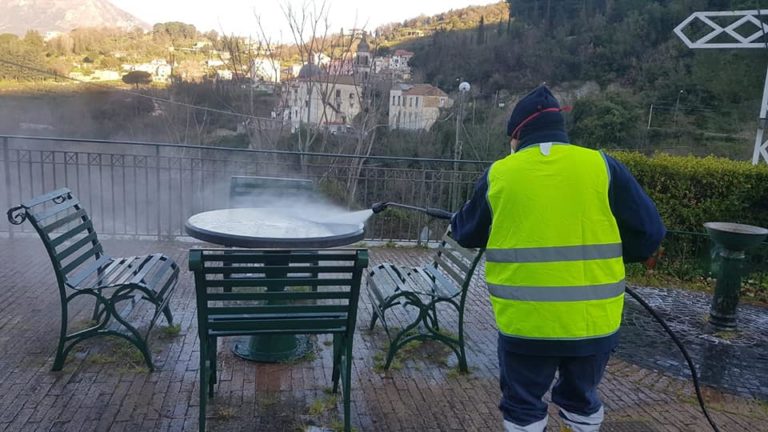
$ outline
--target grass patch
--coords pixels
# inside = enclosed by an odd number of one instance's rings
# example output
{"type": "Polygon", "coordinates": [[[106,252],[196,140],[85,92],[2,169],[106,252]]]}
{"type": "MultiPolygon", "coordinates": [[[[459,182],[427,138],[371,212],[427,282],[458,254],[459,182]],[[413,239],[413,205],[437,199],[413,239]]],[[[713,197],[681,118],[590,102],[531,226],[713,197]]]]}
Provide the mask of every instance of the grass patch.
{"type": "Polygon", "coordinates": [[[276,405],[280,401],[277,395],[273,393],[266,393],[259,396],[258,400],[258,404],[259,408],[265,411],[269,410],[276,405]]]}
{"type": "Polygon", "coordinates": [[[290,365],[294,365],[305,362],[314,362],[317,358],[317,354],[315,350],[311,349],[301,356],[285,360],[286,361],[280,362],[283,364],[290,365]]]}
{"type": "MultiPolygon", "coordinates": [[[[402,347],[396,352],[389,369],[396,370],[401,370],[407,360],[419,360],[432,362],[444,367],[448,365],[448,355],[453,351],[440,341],[429,340],[414,340],[402,347]]],[[[380,373],[385,371],[384,367],[389,347],[383,351],[378,352],[373,356],[374,364],[374,370],[380,373]]],[[[442,329],[440,333],[449,337],[456,338],[456,336],[442,329]]],[[[412,336],[419,333],[415,329],[408,332],[406,336],[412,336]]],[[[420,370],[421,366],[417,363],[412,366],[420,370]]],[[[396,334],[399,330],[392,328],[393,334],[396,334]]]]}
{"type": "Polygon", "coordinates": [[[235,411],[233,408],[225,407],[220,407],[216,409],[215,414],[216,419],[220,420],[225,421],[231,420],[235,415],[235,411]]]}
{"type": "Polygon", "coordinates": [[[120,338],[108,338],[106,343],[101,348],[103,352],[93,353],[86,358],[89,363],[101,365],[110,364],[114,365],[116,370],[120,372],[133,372],[146,371],[147,367],[143,355],[140,350],[131,343],[124,339],[120,338]]]}
{"type": "Polygon", "coordinates": [[[337,396],[334,394],[325,394],[322,398],[314,400],[310,405],[308,409],[308,413],[310,416],[317,417],[322,415],[328,412],[336,407],[337,400],[337,396]]]}
{"type": "Polygon", "coordinates": [[[461,371],[458,366],[451,368],[446,374],[447,377],[451,379],[456,379],[463,376],[468,376],[472,374],[471,368],[468,367],[468,370],[465,372],[461,371]]]}
{"type": "Polygon", "coordinates": [[[179,335],[181,331],[181,325],[177,323],[178,324],[175,324],[170,326],[166,326],[161,329],[161,337],[167,338],[171,338],[175,337],[179,335]]]}

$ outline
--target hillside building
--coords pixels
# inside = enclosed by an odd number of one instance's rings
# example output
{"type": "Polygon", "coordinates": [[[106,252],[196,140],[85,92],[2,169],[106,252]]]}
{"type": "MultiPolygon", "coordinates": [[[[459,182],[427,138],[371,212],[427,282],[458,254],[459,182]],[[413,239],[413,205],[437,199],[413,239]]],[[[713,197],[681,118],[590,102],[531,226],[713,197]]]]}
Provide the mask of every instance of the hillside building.
{"type": "Polygon", "coordinates": [[[450,108],[453,104],[453,100],[444,92],[438,88],[428,84],[396,84],[390,92],[389,109],[389,129],[418,130],[429,130],[439,117],[442,109],[450,108]]]}

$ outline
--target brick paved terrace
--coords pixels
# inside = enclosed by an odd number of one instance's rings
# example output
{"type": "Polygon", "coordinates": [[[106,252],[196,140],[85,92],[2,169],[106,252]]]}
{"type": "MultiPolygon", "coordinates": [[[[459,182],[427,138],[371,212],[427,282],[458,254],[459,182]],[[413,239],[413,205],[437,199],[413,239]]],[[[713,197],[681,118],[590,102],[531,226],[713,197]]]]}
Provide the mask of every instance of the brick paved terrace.
{"type": "MultiPolygon", "coordinates": [[[[167,331],[162,321],[150,343],[158,370],[148,374],[136,351],[110,339],[92,339],[75,349],[61,372],[51,372],[59,322],[59,302],[52,269],[38,238],[0,239],[1,285],[0,298],[0,431],[195,431],[198,424],[198,352],[194,292],[190,273],[186,270],[188,249],[201,244],[178,242],[104,241],[107,251],[116,256],[161,251],[175,258],[184,271],[171,305],[181,331],[167,331]]],[[[355,339],[352,393],[352,424],[357,431],[501,431],[501,418],[497,408],[499,393],[497,381],[496,334],[489,304],[482,283],[482,270],[477,274],[467,303],[466,330],[470,375],[456,373],[454,356],[438,345],[427,343],[406,351],[389,372],[381,372],[377,366],[388,341],[380,325],[369,333],[370,305],[363,294],[355,339]]],[[[207,414],[210,431],[302,431],[312,427],[332,428],[341,424],[340,403],[330,395],[331,369],[329,338],[322,336],[315,339],[313,354],[289,364],[254,364],[232,356],[231,349],[234,340],[225,339],[219,348],[220,382],[207,414]]],[[[608,412],[603,431],[705,431],[709,428],[698,408],[690,381],[656,370],[622,360],[625,356],[614,356],[600,390],[608,412]]],[[[768,423],[768,402],[758,386],[754,393],[748,388],[731,392],[707,386],[705,393],[722,431],[766,431],[768,423]]],[[[430,250],[401,248],[371,248],[371,265],[385,261],[419,266],[429,260],[430,250]]],[[[85,325],[91,309],[84,304],[79,314],[70,320],[76,325],[85,325]]],[[[640,339],[623,342],[622,351],[647,350],[640,339]]],[[[674,355],[672,343],[653,348],[674,355]]],[[[768,357],[756,357],[765,372],[768,357]]],[[[765,315],[767,311],[755,306],[750,312],[765,315]]],[[[550,418],[550,428],[556,430],[557,416],[550,418]]],[[[760,383],[764,376],[751,381],[760,383]]]]}

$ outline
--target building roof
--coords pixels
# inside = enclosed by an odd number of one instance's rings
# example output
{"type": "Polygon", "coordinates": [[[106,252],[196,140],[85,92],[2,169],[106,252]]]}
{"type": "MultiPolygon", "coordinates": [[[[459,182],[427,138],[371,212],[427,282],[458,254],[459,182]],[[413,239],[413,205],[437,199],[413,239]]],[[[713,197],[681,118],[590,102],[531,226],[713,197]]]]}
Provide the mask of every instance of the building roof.
{"type": "Polygon", "coordinates": [[[403,86],[403,94],[409,96],[424,96],[445,97],[449,96],[444,92],[438,88],[428,84],[414,84],[409,86],[403,86]]]}
{"type": "Polygon", "coordinates": [[[402,57],[411,56],[411,57],[415,55],[414,53],[406,50],[399,49],[395,51],[394,55],[402,57]]]}
{"type": "Polygon", "coordinates": [[[323,72],[321,68],[311,63],[306,63],[308,64],[303,65],[300,70],[298,74],[299,78],[307,79],[316,77],[322,75],[323,72]]]}
{"type": "Polygon", "coordinates": [[[352,75],[334,74],[328,74],[323,72],[322,74],[314,75],[310,77],[299,76],[300,81],[307,81],[311,78],[314,82],[319,84],[340,85],[353,85],[360,86],[363,84],[361,80],[352,75]]]}

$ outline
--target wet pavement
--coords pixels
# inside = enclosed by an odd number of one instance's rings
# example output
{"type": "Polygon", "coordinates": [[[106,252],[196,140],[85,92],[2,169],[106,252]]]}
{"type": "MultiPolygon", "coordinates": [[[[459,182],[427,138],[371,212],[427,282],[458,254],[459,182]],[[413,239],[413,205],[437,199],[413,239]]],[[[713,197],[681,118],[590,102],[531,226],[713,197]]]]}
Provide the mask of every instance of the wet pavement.
{"type": "MultiPolygon", "coordinates": [[[[738,311],[738,326],[736,331],[724,331],[713,328],[708,322],[711,294],[672,289],[636,288],[637,293],[656,310],[678,336],[690,354],[704,384],[738,394],[768,401],[768,308],[740,303],[738,311]]],[[[689,369],[682,355],[662,327],[634,300],[627,296],[626,307],[622,329],[622,341],[616,353],[620,358],[641,366],[690,379],[689,369]]]]}
{"type": "MultiPolygon", "coordinates": [[[[106,338],[94,339],[75,349],[61,372],[51,372],[59,322],[59,302],[54,275],[42,244],[37,238],[0,241],[0,432],[196,431],[198,415],[198,375],[199,349],[193,281],[187,269],[188,248],[202,245],[193,242],[103,241],[106,250],[117,256],[162,252],[174,258],[181,267],[180,281],[171,305],[179,332],[166,332],[161,323],[150,343],[157,371],[149,373],[135,357],[136,352],[106,338]]],[[[367,296],[362,295],[354,341],[352,385],[352,425],[359,432],[500,431],[498,368],[496,352],[497,334],[480,267],[468,294],[465,318],[466,344],[470,375],[457,374],[455,357],[440,346],[425,344],[398,359],[399,366],[382,372],[378,364],[388,344],[382,327],[367,331],[371,308],[367,296]]],[[[303,431],[313,426],[325,428],[339,426],[341,399],[330,395],[332,347],[326,335],[316,337],[312,354],[299,361],[280,364],[253,363],[237,358],[231,350],[237,339],[224,337],[219,349],[219,382],[207,413],[209,432],[303,431]]],[[[628,301],[624,341],[617,355],[612,357],[598,392],[607,408],[603,432],[681,432],[710,430],[696,403],[693,389],[675,349],[650,319],[628,301]]],[[[660,309],[693,348],[694,353],[713,386],[703,389],[711,410],[722,431],[762,431],[768,423],[768,400],[765,396],[765,376],[765,319],[766,309],[743,307],[744,330],[753,322],[756,327],[727,340],[715,334],[700,337],[695,317],[706,320],[707,295],[669,290],[640,289],[641,294],[660,309]],[[721,361],[728,356],[740,357],[739,363],[721,361]]],[[[430,261],[433,251],[417,248],[370,248],[371,267],[384,261],[411,266],[422,265],[430,261]]],[[[69,321],[76,326],[88,320],[92,305],[81,305],[69,321]]],[[[559,430],[560,423],[555,406],[550,405],[549,430],[559,430]]],[[[451,332],[457,323],[455,314],[442,317],[440,326],[451,332]]],[[[151,317],[151,309],[138,309],[139,317],[151,317]]]]}

